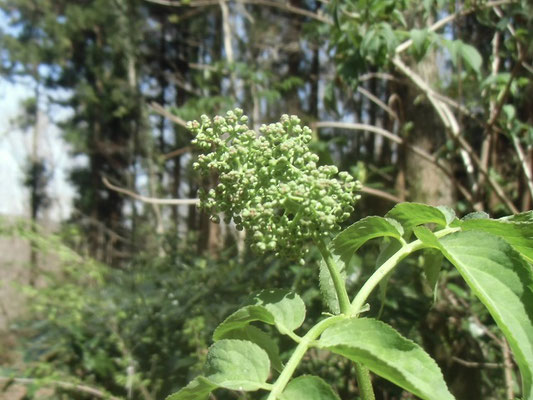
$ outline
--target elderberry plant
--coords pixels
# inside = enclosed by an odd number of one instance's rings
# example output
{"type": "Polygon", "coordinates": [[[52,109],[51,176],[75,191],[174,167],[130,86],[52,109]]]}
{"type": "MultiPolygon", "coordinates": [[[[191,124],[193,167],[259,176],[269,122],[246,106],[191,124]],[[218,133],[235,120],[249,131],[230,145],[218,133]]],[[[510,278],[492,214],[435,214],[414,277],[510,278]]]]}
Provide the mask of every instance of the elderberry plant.
{"type": "Polygon", "coordinates": [[[374,394],[369,370],[424,400],[454,400],[437,364],[419,345],[404,337],[391,326],[375,318],[360,316],[369,309],[365,302],[379,284],[386,285],[388,276],[400,265],[401,260],[418,251],[428,255],[422,270],[431,287],[435,288],[444,257],[456,269],[473,292],[485,306],[507,339],[521,374],[522,400],[533,400],[533,211],[498,219],[490,219],[485,213],[473,213],[459,220],[450,208],[411,203],[398,204],[383,217],[365,217],[333,236],[352,211],[360,185],[344,172],[337,175],[336,167],[317,166],[318,157],[308,150],[312,132],[295,117],[283,116],[279,123],[263,126],[258,134],[248,128],[246,116],[238,109],[212,120],[205,116],[188,126],[196,136],[194,143],[207,153],[200,156],[194,167],[216,182],[213,188],[201,195],[202,206],[209,210],[215,223],[221,213],[226,222],[234,221],[238,229],[247,229],[255,250],[276,252],[280,256],[301,258],[310,242],[317,246],[323,258],[320,276],[320,289],[332,314],[326,314],[304,334],[297,333],[305,318],[305,306],[298,294],[283,290],[264,290],[251,296],[244,306],[229,316],[218,326],[213,335],[214,343],[209,349],[204,373],[166,400],[207,400],[213,390],[222,389],[243,392],[260,392],[256,398],[271,400],[340,400],[334,389],[318,376],[308,375],[293,377],[309,348],[328,350],[354,362],[360,399],[373,400],[374,394]],[[376,270],[351,299],[347,291],[343,269],[358,250],[368,240],[386,237],[387,242],[376,262],[376,270]],[[284,365],[275,340],[253,322],[272,325],[295,342],[294,349],[284,365]]]}

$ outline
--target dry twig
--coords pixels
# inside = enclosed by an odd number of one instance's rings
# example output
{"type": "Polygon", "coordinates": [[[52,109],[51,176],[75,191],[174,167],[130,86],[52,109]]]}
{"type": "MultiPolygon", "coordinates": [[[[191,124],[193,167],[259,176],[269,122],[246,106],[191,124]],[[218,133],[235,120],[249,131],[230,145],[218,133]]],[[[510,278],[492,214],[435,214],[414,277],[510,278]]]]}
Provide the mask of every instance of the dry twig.
{"type": "MultiPolygon", "coordinates": [[[[494,8],[499,6],[508,4],[517,3],[517,0],[501,0],[497,1],[490,1],[484,4],[480,4],[468,9],[459,11],[453,14],[451,14],[437,21],[428,28],[429,31],[434,32],[438,30],[456,19],[465,16],[474,12],[482,8],[494,8]]],[[[395,51],[397,55],[398,54],[404,51],[412,45],[413,43],[412,39],[409,39],[398,45],[395,51]]]]}
{"type": "Polygon", "coordinates": [[[135,193],[131,191],[114,185],[110,183],[106,177],[102,177],[102,181],[106,187],[117,192],[127,195],[137,200],[141,201],[145,203],[153,204],[166,205],[173,205],[177,206],[182,205],[195,205],[199,204],[199,199],[165,199],[148,197],[135,193]]]}
{"type": "Polygon", "coordinates": [[[405,143],[403,139],[396,135],[384,129],[372,125],[356,123],[338,122],[322,121],[312,124],[312,128],[337,128],[371,132],[382,136],[395,143],[406,146],[406,148],[412,151],[416,154],[440,168],[447,176],[451,178],[457,188],[466,199],[471,202],[472,198],[470,192],[454,178],[453,174],[449,170],[449,168],[442,163],[438,158],[428,153],[420,147],[405,143]]]}
{"type": "Polygon", "coordinates": [[[8,384],[11,382],[27,385],[38,383],[46,384],[47,385],[60,387],[66,389],[88,394],[98,398],[112,400],[121,400],[121,398],[110,395],[102,391],[86,385],[81,384],[77,384],[68,382],[56,380],[46,380],[46,382],[38,379],[24,378],[13,378],[4,376],[0,376],[0,383],[8,384]]]}
{"type": "Polygon", "coordinates": [[[167,118],[173,122],[183,127],[186,127],[186,121],[175,115],[171,113],[163,107],[163,106],[156,102],[152,102],[149,107],[155,112],[167,118]]]}

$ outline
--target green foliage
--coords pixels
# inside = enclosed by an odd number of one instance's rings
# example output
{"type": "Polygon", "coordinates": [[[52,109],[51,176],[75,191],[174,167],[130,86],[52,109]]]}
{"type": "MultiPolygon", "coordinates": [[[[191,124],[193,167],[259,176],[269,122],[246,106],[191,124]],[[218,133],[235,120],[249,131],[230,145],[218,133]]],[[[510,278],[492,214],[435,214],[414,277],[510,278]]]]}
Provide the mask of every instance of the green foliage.
{"type": "MultiPolygon", "coordinates": [[[[473,229],[466,232],[460,232],[444,237],[439,241],[428,231],[418,235],[422,241],[441,250],[444,255],[458,270],[475,294],[487,308],[505,335],[512,349],[522,374],[524,393],[524,399],[533,398],[533,377],[531,360],[533,360],[533,327],[531,314],[533,310],[533,276],[531,268],[507,242],[493,235],[479,230],[473,229]]],[[[486,220],[470,220],[482,223],[486,220]]]]}
{"type": "Polygon", "coordinates": [[[305,316],[305,306],[299,295],[282,290],[264,290],[253,296],[247,301],[248,305],[236,312],[230,315],[222,324],[218,326],[213,335],[214,340],[218,340],[225,332],[241,328],[253,321],[261,321],[266,323],[275,325],[282,334],[288,334],[300,327],[304,320],[305,316]]]}
{"type": "MultiPolygon", "coordinates": [[[[510,343],[522,375],[523,397],[530,400],[532,393],[533,325],[530,313],[533,308],[533,275],[531,267],[517,251],[527,256],[533,248],[530,229],[532,225],[528,214],[499,221],[487,219],[485,215],[475,215],[460,221],[451,208],[412,203],[402,203],[393,208],[385,217],[367,217],[357,222],[337,235],[327,247],[323,241],[315,241],[323,259],[320,275],[320,283],[325,302],[335,314],[319,321],[310,327],[303,337],[292,332],[302,324],[305,316],[305,306],[298,296],[284,291],[263,291],[252,297],[248,304],[231,315],[215,330],[214,339],[216,343],[209,350],[204,375],[169,399],[204,399],[215,387],[252,391],[263,389],[270,391],[267,400],[301,397],[311,387],[317,387],[314,397],[326,399],[336,398],[335,392],[319,378],[312,377],[292,378],[307,351],[311,348],[327,349],[357,363],[360,396],[365,400],[375,398],[366,368],[423,399],[454,399],[436,362],[416,343],[404,337],[391,326],[372,318],[359,318],[360,313],[367,311],[365,303],[377,285],[384,287],[400,261],[419,250],[430,251],[424,271],[432,290],[436,290],[442,255],[455,266],[467,284],[486,307],[510,343]],[[363,244],[376,237],[388,240],[376,262],[376,269],[358,290],[350,304],[346,288],[346,265],[363,244]],[[275,325],[280,333],[287,335],[297,344],[287,362],[273,383],[268,383],[270,359],[277,360],[276,348],[261,335],[240,334],[238,339],[224,339],[229,332],[240,331],[254,321],[275,325]],[[239,365],[251,372],[245,380],[239,365]],[[251,362],[250,353],[256,358],[256,363],[251,362]]],[[[222,175],[240,171],[244,163],[248,177],[268,171],[267,165],[274,168],[270,176],[276,177],[276,155],[265,145],[263,153],[274,158],[273,164],[266,161],[256,164],[248,161],[247,154],[260,158],[260,151],[249,145],[255,138],[255,133],[246,138],[242,148],[231,148],[219,137],[224,133],[239,146],[241,134],[248,132],[247,127],[237,124],[242,112],[227,113],[230,129],[225,119],[216,116],[213,129],[207,116],[189,126],[196,131],[198,143],[206,150],[216,148],[209,156],[201,157],[197,167],[207,172],[211,167],[222,175]]],[[[209,207],[219,212],[231,210],[228,199],[224,195],[236,191],[235,186],[223,186],[219,198],[214,190],[209,198],[209,207]]],[[[263,196],[256,199],[257,203],[270,203],[271,197],[263,196]]],[[[241,198],[238,196],[230,201],[239,207],[241,198]]],[[[382,302],[386,296],[386,290],[381,290],[382,302]]],[[[273,177],[268,184],[275,185],[276,181],[273,177]]],[[[257,188],[252,185],[252,196],[257,188]]],[[[251,231],[254,226],[243,226],[251,231]]]]}
{"type": "Polygon", "coordinates": [[[423,399],[453,399],[447,388],[440,370],[437,365],[426,352],[416,344],[398,334],[396,330],[380,321],[366,318],[358,318],[344,321],[334,325],[324,331],[318,343],[319,347],[324,348],[348,358],[353,361],[362,363],[375,373],[382,376],[423,399]]]}
{"type": "Polygon", "coordinates": [[[270,371],[270,362],[267,353],[255,344],[248,341],[240,340],[223,339],[217,342],[210,347],[205,368],[206,374],[206,378],[217,386],[232,390],[250,391],[254,391],[264,387],[270,371]]]}
{"type": "MultiPolygon", "coordinates": [[[[362,397],[351,360],[318,347],[323,333],[354,322],[385,320],[391,328],[378,327],[356,345],[365,347],[383,330],[403,344],[412,339],[438,362],[450,391],[458,398],[504,398],[505,385],[501,368],[483,368],[486,363],[503,364],[499,336],[506,334],[525,381],[523,397],[531,380],[529,274],[523,272],[533,261],[531,212],[498,220],[479,213],[458,221],[451,210],[404,202],[384,216],[390,198],[367,197],[351,215],[355,192],[348,201],[331,166],[321,172],[334,189],[325,196],[308,176],[327,163],[351,172],[371,188],[416,201],[419,180],[409,178],[409,169],[421,170],[411,146],[423,148],[450,175],[452,185],[439,185],[429,173],[423,180],[452,195],[461,214],[480,206],[497,217],[515,208],[530,209],[526,156],[533,143],[531,120],[531,5],[525,0],[492,6],[490,2],[359,0],[299,3],[289,7],[228,2],[229,20],[215,7],[184,1],[172,8],[146,1],[53,0],[0,0],[0,12],[9,26],[0,26],[0,71],[8,80],[28,79],[49,103],[51,121],[58,105],[71,110],[60,128],[78,162],[70,175],[76,191],[74,230],[63,235],[82,257],[53,240],[53,245],[31,232],[18,232],[40,251],[47,246],[64,258],[57,273],[42,273],[47,287],[27,290],[32,305],[20,335],[29,378],[65,380],[99,387],[108,395],[160,399],[191,381],[177,398],[204,399],[225,383],[212,376],[239,375],[235,367],[222,361],[217,343],[248,343],[240,350],[267,354],[272,369],[265,385],[279,399],[362,397]],[[285,112],[299,114],[308,126],[319,121],[311,143],[304,124],[291,117],[240,142],[242,152],[208,162],[201,182],[189,167],[198,155],[189,149],[191,134],[148,111],[154,101],[186,121],[244,104],[254,120],[237,124],[255,126],[285,112]],[[168,208],[134,202],[100,184],[103,175],[114,183],[153,197],[197,197],[197,188],[213,188],[215,195],[209,210],[214,219],[228,217],[265,256],[256,257],[235,244],[233,223],[218,230],[195,207],[168,208]],[[365,133],[319,128],[332,114],[341,122],[360,122],[382,127],[401,137],[405,146],[365,133]],[[307,147],[319,151],[301,166],[278,162],[295,148],[308,156],[307,147]],[[485,168],[510,201],[494,201],[495,191],[476,162],[489,159],[485,168]],[[283,141],[270,161],[256,136],[283,141]],[[322,300],[335,317],[323,316],[316,276],[319,263],[322,300]],[[304,261],[305,268],[270,257],[275,253],[304,261]],[[237,171],[238,181],[216,191],[224,176],[237,171]],[[198,377],[212,341],[211,362],[204,378],[198,377]],[[234,312],[244,295],[259,292],[234,312]],[[347,221],[353,225],[327,242],[347,221]],[[393,60],[402,60],[411,71],[400,70],[393,60]],[[479,363],[479,368],[465,368],[461,360],[479,363]],[[430,90],[418,88],[417,73],[430,90]],[[249,198],[233,197],[238,187],[249,198]],[[256,159],[267,170],[257,174],[256,159]],[[227,40],[235,54],[228,60],[227,40]],[[466,145],[473,164],[464,159],[466,145]],[[459,134],[455,136],[453,120],[459,123],[459,134]],[[111,265],[96,264],[88,255],[111,265]],[[422,114],[427,121],[412,125],[422,114]],[[303,135],[292,135],[299,125],[303,135]],[[432,23],[448,21],[437,29],[432,23]],[[229,22],[230,33],[221,30],[229,22]]],[[[379,398],[409,397],[387,379],[419,394],[416,378],[378,373],[389,368],[376,361],[374,385],[379,398]]],[[[51,163],[29,173],[28,185],[40,187],[51,163]]],[[[233,148],[233,137],[225,132],[220,152],[233,148]]],[[[57,396],[82,399],[84,395],[58,388],[57,396]]],[[[220,400],[236,397],[222,388],[215,393],[220,400]]],[[[240,393],[239,398],[261,398],[265,393],[240,393]]],[[[37,121],[31,116],[21,121],[26,128],[37,121]]],[[[245,364],[246,353],[228,359],[245,364]]],[[[31,114],[37,103],[25,105],[31,114]]],[[[207,151],[219,151],[210,142],[207,151]]]]}
{"type": "Polygon", "coordinates": [[[315,376],[301,376],[294,379],[288,384],[281,397],[282,400],[297,400],[301,399],[314,400],[339,400],[339,397],[327,383],[320,378],[315,376]]]}
{"type": "Polygon", "coordinates": [[[350,258],[359,248],[369,240],[380,237],[386,236],[401,240],[403,231],[402,226],[395,220],[375,216],[371,216],[360,220],[341,232],[333,241],[333,251],[345,260],[350,258]]]}

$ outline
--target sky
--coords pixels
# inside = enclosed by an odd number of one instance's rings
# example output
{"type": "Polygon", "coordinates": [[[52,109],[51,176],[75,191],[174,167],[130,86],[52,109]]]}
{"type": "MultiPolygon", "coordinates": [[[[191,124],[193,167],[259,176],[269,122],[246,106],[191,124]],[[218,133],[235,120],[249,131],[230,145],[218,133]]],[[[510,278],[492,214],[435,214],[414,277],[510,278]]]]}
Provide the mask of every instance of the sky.
{"type": "MultiPolygon", "coordinates": [[[[13,126],[13,120],[21,112],[20,104],[22,100],[32,96],[32,89],[29,85],[22,83],[12,83],[0,78],[0,182],[2,183],[0,191],[0,214],[29,216],[28,190],[22,184],[24,179],[23,172],[24,166],[31,149],[32,132],[23,132],[13,126]]],[[[48,194],[52,200],[50,208],[45,213],[45,219],[58,221],[70,215],[73,191],[67,180],[68,169],[72,167],[72,162],[68,155],[68,149],[65,143],[61,140],[59,131],[56,126],[51,123],[45,115],[41,114],[40,121],[43,134],[39,141],[39,155],[44,158],[52,173],[48,194]]]]}

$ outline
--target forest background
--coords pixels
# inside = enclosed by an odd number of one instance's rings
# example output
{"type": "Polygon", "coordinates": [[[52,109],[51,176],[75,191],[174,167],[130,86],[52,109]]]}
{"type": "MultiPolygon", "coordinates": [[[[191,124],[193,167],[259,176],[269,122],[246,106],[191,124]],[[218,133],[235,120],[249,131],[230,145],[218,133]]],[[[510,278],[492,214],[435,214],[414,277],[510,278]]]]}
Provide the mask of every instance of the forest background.
{"type": "MultiPolygon", "coordinates": [[[[321,301],[316,282],[318,254],[308,254],[305,268],[284,260],[251,254],[242,233],[230,226],[213,224],[194,204],[198,189],[210,185],[191,170],[196,154],[184,122],[240,106],[255,127],[278,120],[281,113],[296,114],[314,130],[313,148],[323,163],[336,165],[363,182],[362,197],[351,221],[370,215],[382,215],[397,202],[410,201],[452,206],[461,215],[481,210],[495,217],[530,210],[533,199],[533,10],[528,1],[426,1],[360,0],[347,1],[203,0],[1,0],[0,77],[32,93],[19,104],[19,112],[0,139],[23,135],[29,146],[21,167],[28,196],[28,219],[3,218],[0,233],[5,239],[0,274],[2,286],[13,288],[0,301],[5,321],[0,338],[0,383],[6,396],[86,399],[109,396],[146,400],[162,398],[183,386],[201,370],[213,329],[251,292],[262,287],[287,288],[287,281],[304,298],[310,315],[320,315],[321,301]],[[69,215],[57,222],[52,234],[42,227],[47,212],[61,195],[50,184],[61,171],[43,145],[53,130],[59,132],[68,162],[68,186],[74,197],[69,215]],[[29,243],[28,255],[13,243],[29,243]]],[[[494,323],[452,270],[443,271],[435,299],[418,272],[420,259],[406,260],[402,274],[392,275],[382,317],[407,337],[419,342],[437,361],[457,399],[513,399],[519,387],[511,353],[494,323]]],[[[330,355],[311,351],[308,366],[328,378],[342,398],[357,398],[352,364],[330,355]]],[[[378,246],[372,243],[363,248],[349,274],[349,284],[356,289],[373,270],[378,246]]],[[[381,399],[410,398],[398,388],[376,378],[376,395],[381,399]]],[[[12,188],[3,186],[1,201],[8,201],[12,188]]],[[[216,399],[234,398],[230,394],[216,391],[216,399]]]]}

